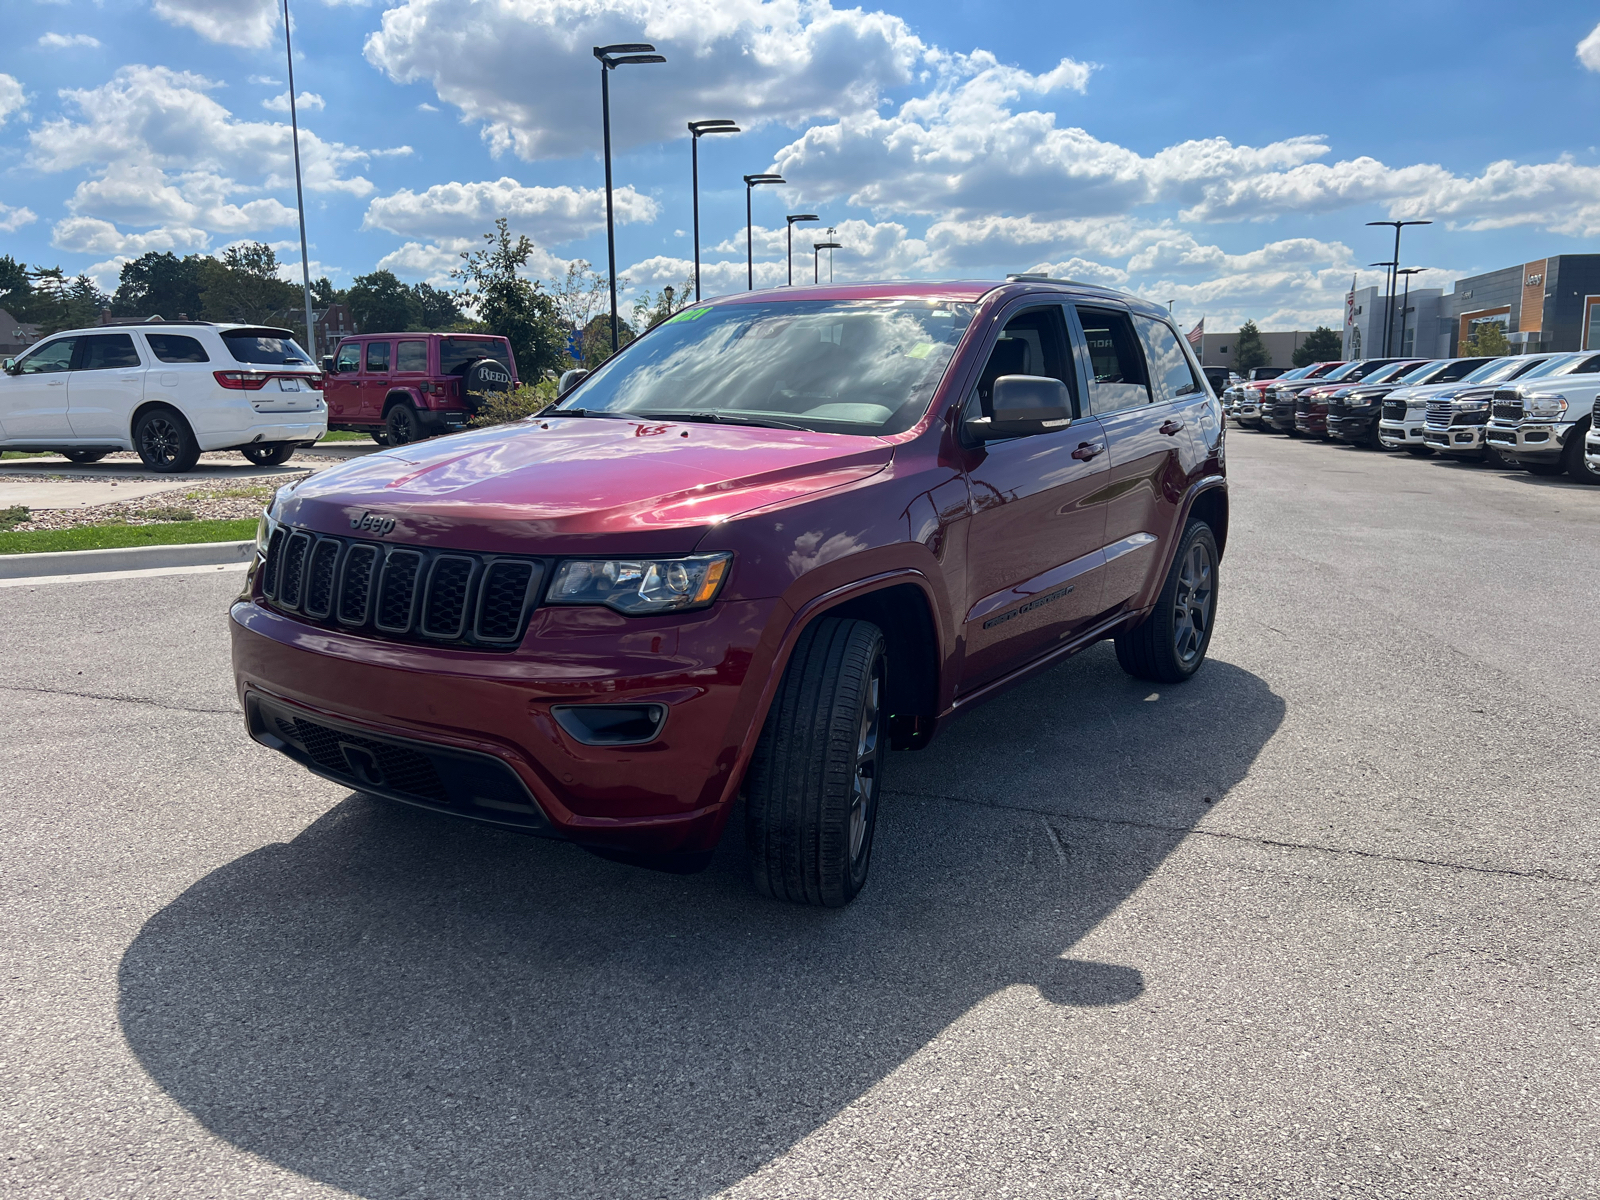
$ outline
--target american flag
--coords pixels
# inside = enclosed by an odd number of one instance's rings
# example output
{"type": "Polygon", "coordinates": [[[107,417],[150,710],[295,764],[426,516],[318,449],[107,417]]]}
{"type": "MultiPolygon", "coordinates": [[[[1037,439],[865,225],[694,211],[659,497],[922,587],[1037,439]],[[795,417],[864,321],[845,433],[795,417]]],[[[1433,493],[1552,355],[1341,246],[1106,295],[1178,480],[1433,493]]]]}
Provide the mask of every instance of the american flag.
{"type": "Polygon", "coordinates": [[[1190,344],[1198,351],[1202,343],[1204,334],[1204,319],[1203,317],[1190,332],[1186,335],[1190,344]]]}

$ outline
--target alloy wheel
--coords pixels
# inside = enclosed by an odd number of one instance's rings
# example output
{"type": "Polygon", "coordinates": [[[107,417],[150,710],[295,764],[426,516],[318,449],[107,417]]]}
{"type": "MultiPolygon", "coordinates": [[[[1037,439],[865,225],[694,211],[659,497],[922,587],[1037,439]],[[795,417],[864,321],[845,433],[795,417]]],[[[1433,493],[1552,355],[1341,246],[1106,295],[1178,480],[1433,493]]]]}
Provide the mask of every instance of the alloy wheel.
{"type": "Polygon", "coordinates": [[[876,787],[883,730],[882,696],[884,659],[880,656],[874,663],[871,675],[864,693],[858,724],[858,739],[849,814],[849,860],[852,866],[858,863],[864,851],[876,797],[876,787]]]}
{"type": "Polygon", "coordinates": [[[1208,546],[1198,541],[1189,548],[1180,569],[1174,605],[1174,647],[1178,660],[1185,664],[1193,662],[1203,650],[1211,624],[1214,595],[1214,566],[1208,546]]]}
{"type": "Polygon", "coordinates": [[[170,418],[156,416],[146,421],[141,432],[140,444],[147,461],[163,464],[170,464],[176,461],[181,453],[182,435],[170,418]]]}

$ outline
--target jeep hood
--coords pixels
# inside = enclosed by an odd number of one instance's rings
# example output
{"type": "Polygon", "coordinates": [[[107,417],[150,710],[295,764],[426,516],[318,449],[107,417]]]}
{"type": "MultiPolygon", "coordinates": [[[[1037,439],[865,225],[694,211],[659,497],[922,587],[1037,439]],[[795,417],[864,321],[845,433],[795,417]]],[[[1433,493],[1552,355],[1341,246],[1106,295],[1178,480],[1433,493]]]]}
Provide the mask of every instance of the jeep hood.
{"type": "Polygon", "coordinates": [[[685,553],[692,550],[710,526],[742,513],[871,477],[891,462],[893,444],[873,436],[827,434],[754,427],[607,418],[551,417],[445,437],[379,452],[318,472],[285,496],[275,515],[299,527],[349,535],[365,514],[396,522],[384,540],[501,553],[685,553]]]}

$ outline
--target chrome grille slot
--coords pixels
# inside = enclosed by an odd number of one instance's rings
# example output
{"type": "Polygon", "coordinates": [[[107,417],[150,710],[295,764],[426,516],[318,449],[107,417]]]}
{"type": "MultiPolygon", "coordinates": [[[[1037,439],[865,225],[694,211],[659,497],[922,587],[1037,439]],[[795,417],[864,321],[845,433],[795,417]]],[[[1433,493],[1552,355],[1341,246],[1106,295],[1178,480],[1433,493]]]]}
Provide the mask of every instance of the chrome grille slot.
{"type": "Polygon", "coordinates": [[[1444,429],[1449,427],[1454,411],[1453,403],[1449,400],[1430,400],[1426,411],[1425,422],[1428,427],[1436,429],[1444,429]]]}

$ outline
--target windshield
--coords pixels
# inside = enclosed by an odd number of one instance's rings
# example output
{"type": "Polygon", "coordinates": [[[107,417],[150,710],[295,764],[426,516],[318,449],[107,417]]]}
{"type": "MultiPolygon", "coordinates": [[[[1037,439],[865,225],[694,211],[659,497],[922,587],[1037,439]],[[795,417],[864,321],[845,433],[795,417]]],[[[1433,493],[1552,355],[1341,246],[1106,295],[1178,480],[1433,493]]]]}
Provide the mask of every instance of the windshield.
{"type": "Polygon", "coordinates": [[[290,337],[282,336],[279,332],[262,330],[226,330],[221,335],[234,360],[243,363],[271,365],[311,365],[311,357],[290,337]]]}
{"type": "Polygon", "coordinates": [[[1532,379],[1555,374],[1563,374],[1578,361],[1578,355],[1558,356],[1542,361],[1530,368],[1507,377],[1521,380],[1532,379]]]}
{"type": "Polygon", "coordinates": [[[1448,365],[1449,360],[1435,360],[1418,365],[1414,365],[1396,380],[1397,383],[1415,385],[1424,383],[1436,372],[1448,365]]]}
{"type": "Polygon", "coordinates": [[[1371,374],[1365,377],[1364,382],[1371,383],[1389,382],[1397,379],[1411,371],[1417,364],[1402,362],[1388,365],[1377,369],[1371,374]]]}
{"type": "Polygon", "coordinates": [[[1363,364],[1360,360],[1346,363],[1332,370],[1322,377],[1324,382],[1330,382],[1337,381],[1359,371],[1363,364]]]}
{"type": "Polygon", "coordinates": [[[439,344],[440,374],[459,374],[474,361],[486,357],[504,356],[507,360],[505,365],[509,366],[509,355],[505,342],[498,338],[480,337],[452,337],[441,339],[439,344]]]}
{"type": "Polygon", "coordinates": [[[1292,369],[1276,377],[1276,382],[1282,382],[1301,378],[1313,368],[1306,366],[1292,369]]]}
{"type": "Polygon", "coordinates": [[[1490,361],[1461,379],[1461,383],[1498,383],[1510,377],[1519,369],[1527,367],[1525,361],[1514,358],[1503,358],[1490,361]]]}
{"type": "Polygon", "coordinates": [[[587,377],[552,413],[568,410],[791,427],[820,432],[891,434],[909,429],[922,417],[973,313],[972,305],[921,301],[774,301],[690,308],[667,320],[587,377]]]}

